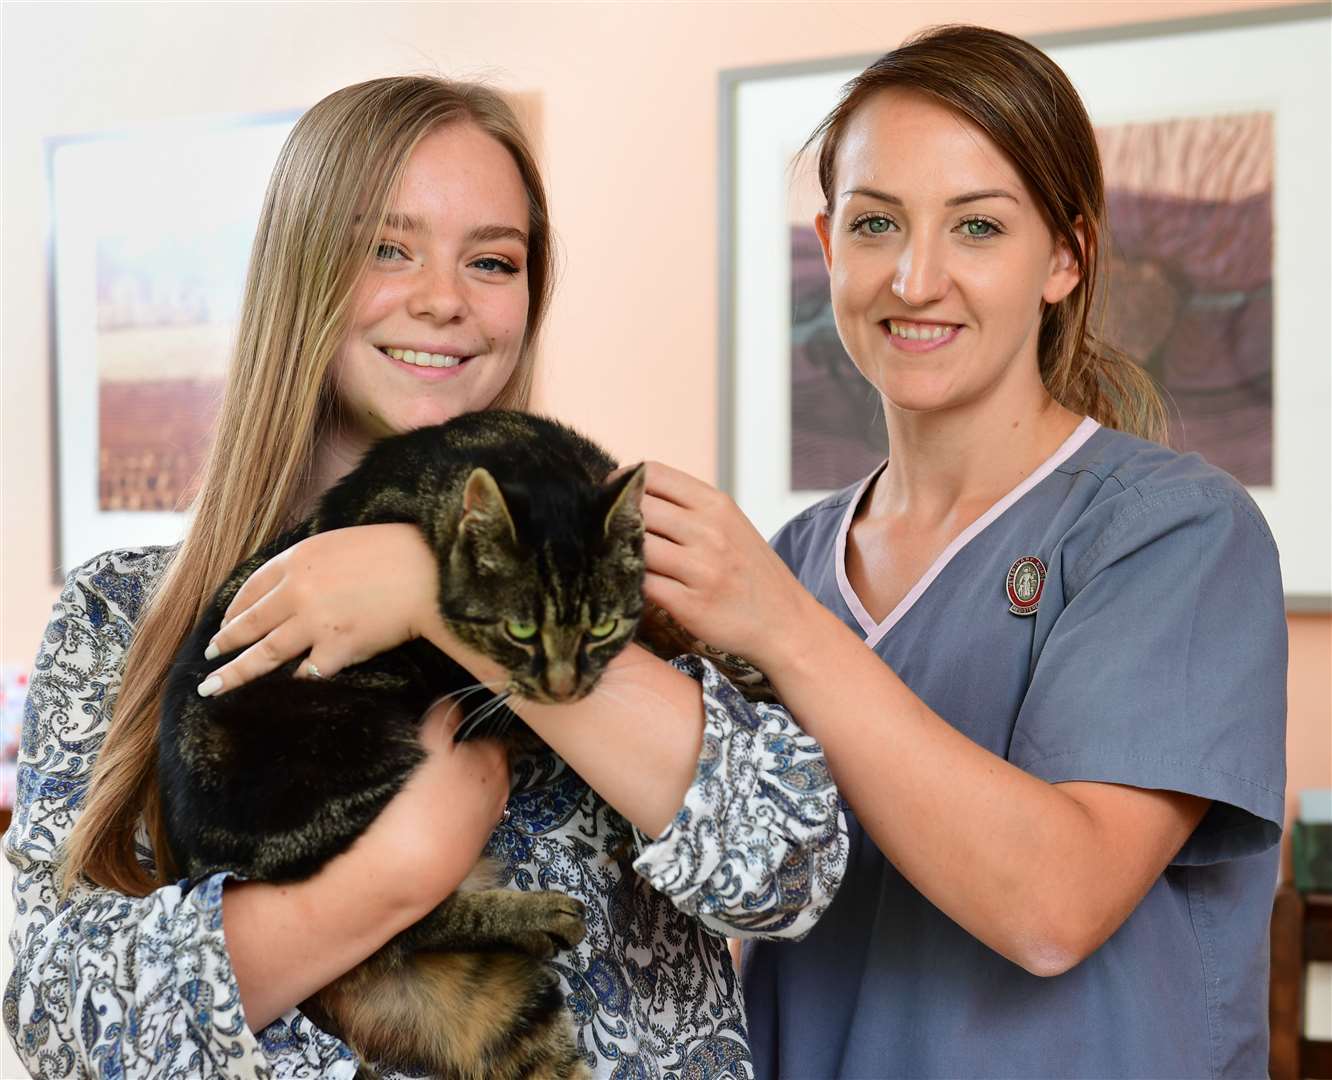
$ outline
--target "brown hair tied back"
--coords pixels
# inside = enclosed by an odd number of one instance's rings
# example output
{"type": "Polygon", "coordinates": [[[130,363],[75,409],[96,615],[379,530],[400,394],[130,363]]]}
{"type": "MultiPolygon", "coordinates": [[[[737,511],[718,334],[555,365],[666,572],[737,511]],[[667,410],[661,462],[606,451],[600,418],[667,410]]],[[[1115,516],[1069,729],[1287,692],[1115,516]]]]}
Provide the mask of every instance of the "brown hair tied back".
{"type": "Polygon", "coordinates": [[[1044,308],[1038,346],[1041,377],[1052,398],[1073,412],[1091,416],[1103,424],[1165,443],[1168,423],[1162,398],[1151,376],[1123,352],[1101,340],[1088,325],[1097,288],[1102,237],[1107,235],[1103,175],[1093,128],[1077,92],[1063,71],[1039,49],[1015,36],[981,26],[953,25],[925,29],[879,59],[846,85],[841,100],[810,136],[805,148],[818,144],[818,177],[830,213],[833,202],[835,160],[846,126],[859,107],[883,89],[903,88],[935,98],[981,129],[1005,152],[1023,176],[1054,234],[1066,242],[1078,262],[1082,280],[1062,302],[1044,308]]]}

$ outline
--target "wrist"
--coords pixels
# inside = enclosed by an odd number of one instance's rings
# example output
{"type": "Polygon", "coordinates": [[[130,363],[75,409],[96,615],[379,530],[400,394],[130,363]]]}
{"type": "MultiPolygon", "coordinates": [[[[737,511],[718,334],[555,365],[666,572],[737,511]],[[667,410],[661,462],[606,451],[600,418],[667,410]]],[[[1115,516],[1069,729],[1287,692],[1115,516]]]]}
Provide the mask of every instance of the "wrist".
{"type": "Polygon", "coordinates": [[[828,639],[829,629],[826,624],[830,620],[835,624],[834,631],[844,629],[841,623],[808,592],[801,588],[794,593],[786,616],[769,624],[769,640],[764,648],[756,651],[754,656],[746,657],[776,684],[774,677],[777,673],[798,678],[803,671],[813,666],[811,659],[819,644],[828,639]]]}

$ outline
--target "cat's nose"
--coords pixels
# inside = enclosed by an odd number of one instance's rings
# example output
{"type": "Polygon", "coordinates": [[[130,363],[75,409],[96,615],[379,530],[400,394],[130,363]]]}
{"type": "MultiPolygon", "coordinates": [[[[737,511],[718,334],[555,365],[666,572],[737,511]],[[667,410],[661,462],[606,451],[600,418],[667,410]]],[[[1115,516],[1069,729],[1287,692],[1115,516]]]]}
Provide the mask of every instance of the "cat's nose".
{"type": "Polygon", "coordinates": [[[545,674],[545,681],[547,690],[553,699],[560,700],[567,699],[574,694],[577,683],[577,675],[574,665],[567,663],[554,663],[546,665],[545,674]]]}

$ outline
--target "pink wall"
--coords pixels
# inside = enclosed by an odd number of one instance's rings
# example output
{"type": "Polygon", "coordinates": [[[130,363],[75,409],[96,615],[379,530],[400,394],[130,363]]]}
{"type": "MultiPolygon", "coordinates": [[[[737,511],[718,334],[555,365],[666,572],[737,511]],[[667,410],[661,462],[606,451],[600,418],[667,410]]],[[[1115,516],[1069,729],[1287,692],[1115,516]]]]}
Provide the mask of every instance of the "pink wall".
{"type": "MultiPolygon", "coordinates": [[[[51,574],[51,486],[43,137],[133,128],[176,117],[269,111],[306,106],[334,88],[375,75],[422,70],[488,78],[506,88],[539,94],[547,180],[566,262],[548,335],[541,389],[544,406],[597,435],[625,458],[654,457],[710,478],[715,467],[717,71],[725,68],[869,53],[889,47],[921,24],[974,20],[1026,35],[1236,10],[1224,0],[1148,0],[1051,4],[974,2],[628,4],[411,4],[5,5],[3,44],[4,259],[3,391],[3,621],[0,625],[0,661],[29,662],[55,595],[51,574]]],[[[1291,788],[1332,785],[1328,660],[1332,647],[1332,623],[1325,617],[1291,618],[1291,788]]]]}

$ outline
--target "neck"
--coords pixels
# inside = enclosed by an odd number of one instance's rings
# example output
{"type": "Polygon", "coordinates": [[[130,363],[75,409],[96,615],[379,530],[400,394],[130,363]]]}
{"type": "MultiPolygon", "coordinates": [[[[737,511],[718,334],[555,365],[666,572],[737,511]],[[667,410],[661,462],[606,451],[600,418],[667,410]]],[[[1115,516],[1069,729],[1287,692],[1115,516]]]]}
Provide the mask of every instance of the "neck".
{"type": "Polygon", "coordinates": [[[370,445],[355,438],[346,426],[335,418],[325,432],[314,454],[310,478],[296,515],[297,519],[301,519],[313,512],[316,503],[325,492],[355,468],[370,445]]]}
{"type": "Polygon", "coordinates": [[[1056,403],[1039,382],[1015,392],[989,394],[974,403],[939,412],[905,412],[884,401],[890,448],[889,463],[876,481],[868,508],[871,515],[909,518],[921,525],[949,520],[961,509],[984,509],[1011,490],[1053,453],[1074,430],[1082,418],[1056,403]]]}

